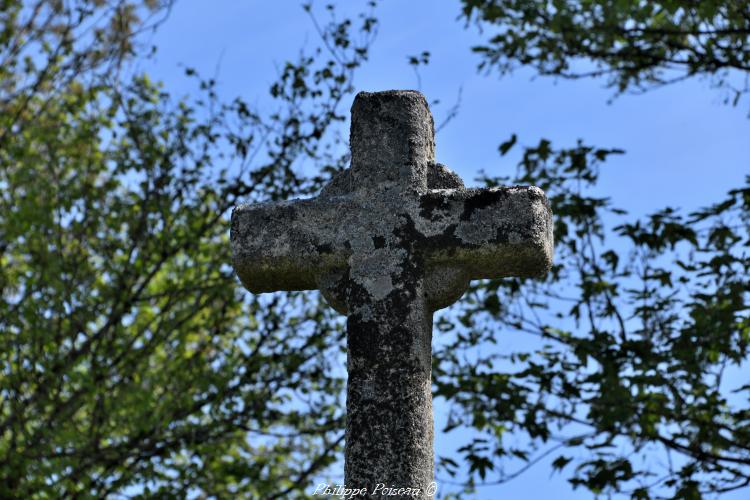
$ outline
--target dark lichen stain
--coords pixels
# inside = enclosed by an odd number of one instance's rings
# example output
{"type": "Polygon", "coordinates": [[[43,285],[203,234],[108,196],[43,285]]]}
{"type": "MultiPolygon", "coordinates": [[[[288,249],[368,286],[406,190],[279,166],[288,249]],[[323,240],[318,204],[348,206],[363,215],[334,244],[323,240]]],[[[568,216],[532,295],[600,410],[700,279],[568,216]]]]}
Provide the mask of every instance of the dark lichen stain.
{"type": "Polygon", "coordinates": [[[440,214],[434,212],[439,211],[447,211],[450,207],[450,197],[440,193],[428,193],[430,194],[424,195],[420,198],[420,216],[431,221],[435,221],[440,218],[440,214]]]}
{"type": "Polygon", "coordinates": [[[468,221],[474,213],[474,212],[488,207],[496,203],[501,199],[507,197],[507,192],[504,190],[482,190],[477,193],[472,195],[464,201],[464,209],[460,217],[461,220],[468,221]]]}
{"type": "Polygon", "coordinates": [[[450,224],[441,234],[433,235],[425,239],[423,245],[425,252],[430,252],[439,251],[445,254],[451,255],[456,252],[458,248],[473,248],[475,245],[464,241],[454,233],[457,228],[457,224],[450,224]]]}
{"type": "Polygon", "coordinates": [[[329,254],[333,253],[333,248],[331,244],[319,244],[321,245],[316,245],[315,247],[318,253],[322,255],[325,254],[329,254]]]}

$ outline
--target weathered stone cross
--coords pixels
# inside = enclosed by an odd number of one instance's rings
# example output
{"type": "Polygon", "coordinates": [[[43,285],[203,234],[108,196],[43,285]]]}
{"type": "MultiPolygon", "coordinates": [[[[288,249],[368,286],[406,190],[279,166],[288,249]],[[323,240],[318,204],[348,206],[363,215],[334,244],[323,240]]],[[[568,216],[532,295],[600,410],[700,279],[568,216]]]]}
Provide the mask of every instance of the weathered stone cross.
{"type": "Polygon", "coordinates": [[[434,160],[434,124],[424,96],[412,90],[358,94],[352,107],[351,142],[352,166],[334,178],[315,199],[238,206],[232,214],[231,239],[234,269],[247,289],[255,293],[288,290],[320,289],[332,307],[347,316],[348,373],[345,460],[345,483],[347,488],[367,488],[371,494],[378,483],[395,488],[421,488],[425,499],[434,474],[431,380],[432,313],[458,300],[472,279],[512,276],[543,276],[550,267],[552,255],[551,211],[543,191],[535,187],[466,189],[458,176],[434,160]]]}

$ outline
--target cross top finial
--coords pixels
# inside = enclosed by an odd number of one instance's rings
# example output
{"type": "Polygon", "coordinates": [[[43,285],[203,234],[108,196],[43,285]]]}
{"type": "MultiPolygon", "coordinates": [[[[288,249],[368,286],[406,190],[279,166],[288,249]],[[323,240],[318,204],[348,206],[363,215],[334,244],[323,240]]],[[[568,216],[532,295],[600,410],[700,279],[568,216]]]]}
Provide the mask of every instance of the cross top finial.
{"type": "Polygon", "coordinates": [[[422,190],[427,189],[427,174],[429,167],[435,160],[434,131],[433,119],[426,100],[420,92],[409,90],[392,90],[380,92],[361,92],[356,96],[351,110],[352,116],[350,140],[352,155],[352,188],[357,189],[370,189],[385,185],[396,183],[401,187],[422,190]]]}

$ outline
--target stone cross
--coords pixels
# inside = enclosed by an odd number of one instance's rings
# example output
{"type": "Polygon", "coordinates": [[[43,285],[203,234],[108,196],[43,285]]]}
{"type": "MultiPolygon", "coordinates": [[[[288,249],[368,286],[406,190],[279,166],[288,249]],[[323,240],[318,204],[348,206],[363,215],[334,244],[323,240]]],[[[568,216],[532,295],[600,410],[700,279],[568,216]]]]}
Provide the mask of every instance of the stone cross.
{"type": "Polygon", "coordinates": [[[352,109],[351,136],[351,167],[334,177],[317,198],[238,206],[232,213],[231,238],[234,268],[245,287],[253,293],[319,289],[333,308],[347,316],[347,386],[345,452],[345,484],[347,488],[367,488],[370,495],[379,483],[389,488],[421,489],[420,498],[428,498],[434,475],[431,363],[432,313],[453,303],[463,294],[470,280],[514,276],[542,277],[550,268],[552,256],[551,212],[544,192],[536,187],[465,188],[459,176],[434,160],[434,123],[425,98],[416,91],[389,91],[357,94],[352,109]]]}

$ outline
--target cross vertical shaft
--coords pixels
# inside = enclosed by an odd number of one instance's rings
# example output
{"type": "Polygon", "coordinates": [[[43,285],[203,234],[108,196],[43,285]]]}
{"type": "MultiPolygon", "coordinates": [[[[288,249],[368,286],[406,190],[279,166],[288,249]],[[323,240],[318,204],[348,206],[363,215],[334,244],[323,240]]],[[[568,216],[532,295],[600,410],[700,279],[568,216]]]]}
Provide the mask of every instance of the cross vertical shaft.
{"type": "Polygon", "coordinates": [[[395,92],[359,95],[353,106],[351,134],[352,163],[351,172],[354,189],[380,193],[394,202],[384,231],[374,227],[370,230],[374,248],[350,256],[346,296],[348,314],[347,327],[347,423],[345,453],[345,484],[350,487],[365,488],[371,493],[382,487],[426,489],[434,478],[433,427],[431,367],[432,312],[425,299],[425,262],[408,230],[409,215],[398,209],[400,199],[427,189],[427,172],[434,162],[434,133],[432,117],[423,97],[416,93],[395,92]]]}
{"type": "Polygon", "coordinates": [[[418,276],[424,271],[412,263],[394,278],[395,292],[377,301],[365,295],[360,303],[352,304],[347,323],[348,370],[347,401],[347,423],[345,457],[345,484],[358,488],[366,488],[371,493],[380,483],[388,487],[425,488],[433,481],[433,426],[431,372],[432,313],[421,298],[424,280],[418,276]],[[400,288],[399,281],[410,286],[400,288]]]}

